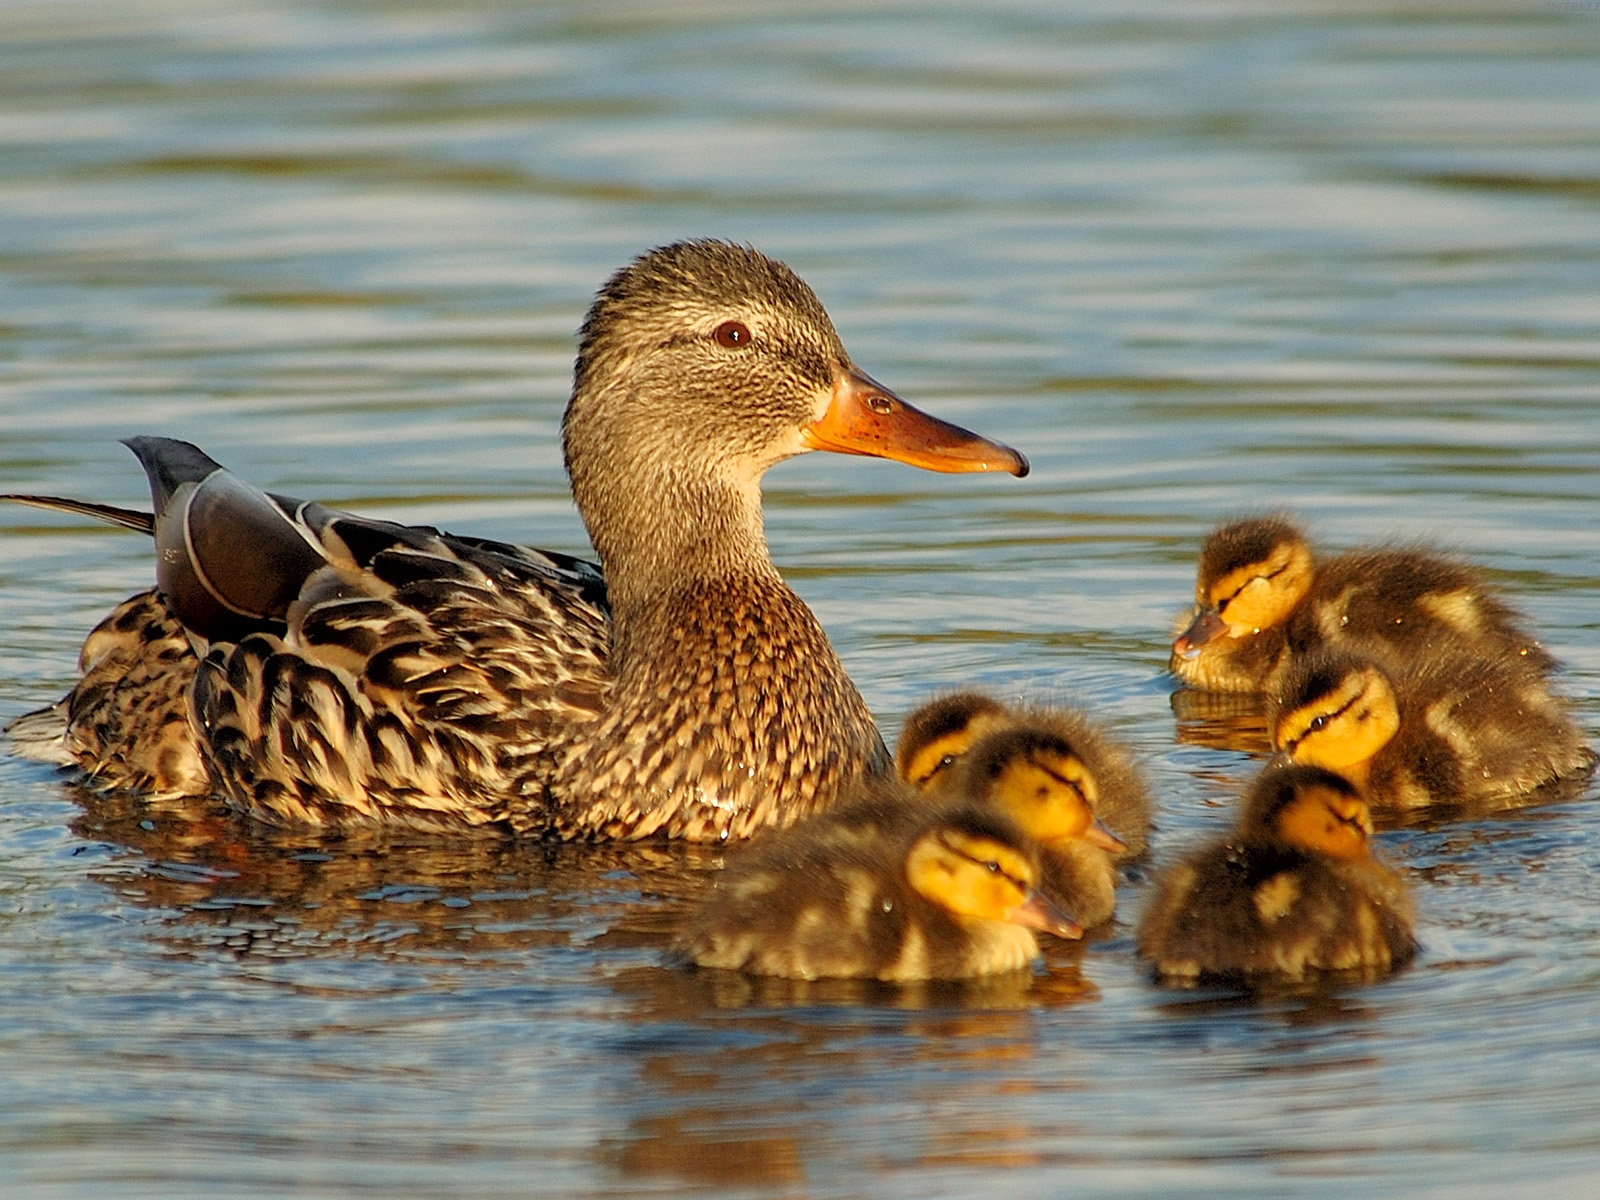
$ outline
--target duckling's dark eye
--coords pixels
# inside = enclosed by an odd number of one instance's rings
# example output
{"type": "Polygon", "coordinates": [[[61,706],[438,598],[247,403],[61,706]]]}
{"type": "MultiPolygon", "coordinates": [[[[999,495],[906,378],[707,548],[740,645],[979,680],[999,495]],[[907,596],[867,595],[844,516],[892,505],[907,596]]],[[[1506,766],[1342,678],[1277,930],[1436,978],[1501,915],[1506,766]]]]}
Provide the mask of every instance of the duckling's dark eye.
{"type": "Polygon", "coordinates": [[[747,326],[742,322],[735,320],[729,320],[718,325],[713,334],[714,340],[726,349],[742,348],[750,344],[752,336],[747,326]]]}
{"type": "Polygon", "coordinates": [[[997,861],[991,860],[983,862],[983,866],[992,874],[999,874],[1001,870],[1000,864],[997,861]]]}
{"type": "Polygon", "coordinates": [[[1319,731],[1325,728],[1328,723],[1328,717],[1325,715],[1320,715],[1312,719],[1308,727],[1308,731],[1319,731]]]}

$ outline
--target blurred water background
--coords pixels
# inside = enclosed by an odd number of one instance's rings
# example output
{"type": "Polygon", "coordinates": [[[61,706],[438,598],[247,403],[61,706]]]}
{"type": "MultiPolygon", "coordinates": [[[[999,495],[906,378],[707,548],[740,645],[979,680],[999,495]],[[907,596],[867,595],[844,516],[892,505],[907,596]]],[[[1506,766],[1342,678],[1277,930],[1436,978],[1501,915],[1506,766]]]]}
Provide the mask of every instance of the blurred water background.
{"type": "MultiPolygon", "coordinates": [[[[1219,721],[1175,718],[1163,662],[1202,536],[1223,517],[1279,505],[1301,513],[1329,548],[1386,537],[1432,540],[1473,556],[1534,616],[1588,732],[1600,734],[1600,12],[1565,3],[973,3],[454,0],[3,0],[0,4],[0,487],[140,505],[144,482],[118,437],[182,435],[263,486],[394,518],[586,554],[556,446],[578,319],[604,276],[647,247],[690,235],[750,241],[808,278],[861,366],[914,402],[1023,448],[1035,466],[1027,480],[938,477],[886,462],[808,455],[768,477],[773,556],[822,621],[887,732],[929,691],[967,684],[1090,706],[1139,749],[1160,792],[1155,862],[1218,830],[1255,762],[1219,721]]],[[[44,767],[0,758],[0,1185],[7,1197],[949,1196],[1098,1194],[1543,1196],[1592,1192],[1600,1160],[1600,808],[1588,797],[1493,820],[1383,835],[1420,899],[1422,957],[1391,981],[1252,997],[1154,988],[1130,953],[1144,878],[1129,880],[1113,937],[1052,950],[1032,984],[960,989],[746,986],[663,968],[664,933],[718,863],[707,851],[389,843],[269,836],[230,819],[86,797],[44,767]]],[[[30,509],[0,512],[0,720],[52,701],[71,684],[80,637],[113,603],[153,578],[147,540],[30,509]]]]}

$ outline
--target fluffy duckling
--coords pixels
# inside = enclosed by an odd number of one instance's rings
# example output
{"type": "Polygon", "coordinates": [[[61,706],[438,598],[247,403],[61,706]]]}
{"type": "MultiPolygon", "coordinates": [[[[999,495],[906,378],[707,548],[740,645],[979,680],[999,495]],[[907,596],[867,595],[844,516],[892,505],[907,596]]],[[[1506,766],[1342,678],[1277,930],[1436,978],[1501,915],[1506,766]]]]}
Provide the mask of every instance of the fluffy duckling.
{"type": "Polygon", "coordinates": [[[1454,638],[1463,653],[1515,654],[1539,672],[1548,674],[1556,662],[1526,631],[1523,616],[1497,597],[1471,566],[1425,550],[1391,548],[1357,551],[1318,563],[1302,530],[1281,516],[1241,520],[1219,528],[1206,540],[1199,557],[1194,614],[1173,644],[1169,669],[1189,686],[1210,691],[1272,691],[1294,656],[1325,644],[1359,651],[1394,666],[1410,662],[1425,647],[1435,654],[1443,638],[1454,638]]]}
{"type": "Polygon", "coordinates": [[[981,692],[967,691],[936,698],[908,715],[897,742],[896,765],[900,778],[913,789],[931,796],[981,798],[982,788],[974,791],[960,764],[973,747],[988,736],[1008,732],[1022,734],[1025,744],[1052,745],[1077,760],[1093,791],[1089,801],[1096,817],[1124,846],[1124,854],[1137,855],[1144,851],[1150,823],[1150,800],[1146,782],[1130,755],[1102,732],[1084,713],[1068,708],[1023,705],[1007,706],[981,692]]]}
{"type": "Polygon", "coordinates": [[[709,900],[689,918],[675,943],[675,954],[696,965],[793,978],[865,978],[896,982],[977,977],[1022,969],[1039,955],[1034,929],[1069,938],[1080,937],[1083,929],[1034,890],[1038,874],[1038,851],[1013,823],[997,813],[974,807],[935,810],[905,828],[882,827],[869,835],[851,825],[846,813],[827,814],[770,836],[730,863],[709,900]]]}
{"type": "Polygon", "coordinates": [[[1336,770],[1363,788],[1374,807],[1394,812],[1432,807],[1489,810],[1547,797],[1556,784],[1586,778],[1596,762],[1563,704],[1537,675],[1510,653],[1461,660],[1447,655],[1421,659],[1404,670],[1387,670],[1372,659],[1345,651],[1323,650],[1298,661],[1284,681],[1269,718],[1275,749],[1288,761],[1336,770]]]}
{"type": "Polygon", "coordinates": [[[962,758],[953,781],[956,794],[1010,817],[1040,848],[1041,890],[1088,928],[1110,920],[1115,910],[1116,871],[1112,856],[1126,852],[1127,844],[1097,819],[1099,785],[1072,742],[1053,730],[1024,722],[1002,728],[980,738],[962,758]]]}
{"type": "Polygon", "coordinates": [[[1320,767],[1269,767],[1248,792],[1237,829],[1226,839],[1194,853],[1159,876],[1137,930],[1137,950],[1169,981],[1204,977],[1301,979],[1313,971],[1355,971],[1378,975],[1404,963],[1415,953],[1413,906],[1401,876],[1370,853],[1371,815],[1353,783],[1320,767]]]}

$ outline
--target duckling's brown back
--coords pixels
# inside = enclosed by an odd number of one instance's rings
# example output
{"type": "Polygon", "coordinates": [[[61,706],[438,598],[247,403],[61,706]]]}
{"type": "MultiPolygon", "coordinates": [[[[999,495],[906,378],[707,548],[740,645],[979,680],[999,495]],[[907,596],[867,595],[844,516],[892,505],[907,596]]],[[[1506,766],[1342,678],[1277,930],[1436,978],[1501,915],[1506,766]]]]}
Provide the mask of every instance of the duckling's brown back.
{"type": "Polygon", "coordinates": [[[1280,976],[1297,980],[1311,971],[1384,971],[1407,960],[1414,951],[1412,906],[1401,878],[1377,862],[1339,863],[1277,844],[1245,841],[1222,843],[1200,851],[1170,869],[1159,879],[1137,928],[1138,951],[1161,975],[1182,978],[1280,976]]]}
{"type": "Polygon", "coordinates": [[[1400,668],[1434,652],[1441,641],[1453,642],[1461,653],[1512,654],[1543,675],[1556,668],[1556,661],[1528,631],[1526,618],[1496,594],[1477,569],[1463,562],[1423,549],[1385,548],[1347,553],[1320,565],[1310,593],[1289,620],[1287,638],[1291,654],[1301,654],[1319,644],[1341,647],[1372,655],[1387,666],[1400,668]]]}

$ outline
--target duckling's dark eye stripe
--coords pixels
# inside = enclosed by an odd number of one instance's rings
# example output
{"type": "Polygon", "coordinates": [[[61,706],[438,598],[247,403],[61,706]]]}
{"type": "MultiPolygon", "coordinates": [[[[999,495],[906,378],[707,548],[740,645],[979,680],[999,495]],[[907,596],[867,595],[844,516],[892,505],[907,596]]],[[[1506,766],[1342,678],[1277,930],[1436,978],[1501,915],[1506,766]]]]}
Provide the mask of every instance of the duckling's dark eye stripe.
{"type": "Polygon", "coordinates": [[[1271,580],[1286,572],[1291,563],[1287,561],[1276,570],[1263,574],[1253,575],[1243,583],[1232,593],[1217,603],[1216,607],[1220,609],[1237,597],[1246,588],[1258,580],[1271,580]]]}
{"type": "Polygon", "coordinates": [[[971,851],[952,843],[947,834],[939,833],[937,841],[954,854],[984,868],[991,873],[999,875],[1023,891],[1030,890],[1030,885],[1005,869],[997,860],[980,858],[971,851]]]}
{"type": "Polygon", "coordinates": [[[1044,773],[1070,790],[1086,803],[1088,803],[1088,798],[1082,786],[1077,782],[1070,780],[1047,768],[1041,767],[1044,773]]]}
{"type": "Polygon", "coordinates": [[[1323,724],[1317,728],[1324,727],[1328,722],[1350,710],[1360,699],[1359,692],[1339,708],[1330,713],[1318,713],[1301,733],[1298,737],[1291,740],[1287,748],[1292,751],[1312,729],[1316,721],[1321,720],[1323,724]]]}

